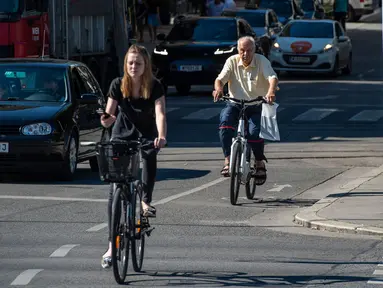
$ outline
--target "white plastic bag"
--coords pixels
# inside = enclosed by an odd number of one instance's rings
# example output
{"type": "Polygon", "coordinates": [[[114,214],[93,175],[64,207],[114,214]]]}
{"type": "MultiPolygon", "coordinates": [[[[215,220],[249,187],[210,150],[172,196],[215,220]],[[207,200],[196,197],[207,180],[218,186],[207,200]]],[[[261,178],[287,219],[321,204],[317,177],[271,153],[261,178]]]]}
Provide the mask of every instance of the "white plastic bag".
{"type": "Polygon", "coordinates": [[[279,105],[280,104],[274,103],[273,104],[273,105],[266,104],[268,103],[263,103],[262,106],[260,129],[259,137],[266,140],[275,141],[280,141],[280,137],[276,114],[277,114],[277,109],[279,105]]]}

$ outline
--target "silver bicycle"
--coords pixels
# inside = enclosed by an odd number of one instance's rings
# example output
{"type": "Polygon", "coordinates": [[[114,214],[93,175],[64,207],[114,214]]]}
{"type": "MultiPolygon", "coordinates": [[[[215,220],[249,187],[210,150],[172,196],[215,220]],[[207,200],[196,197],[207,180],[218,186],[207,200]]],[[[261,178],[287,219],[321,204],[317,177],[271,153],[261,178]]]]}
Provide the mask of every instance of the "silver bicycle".
{"type": "Polygon", "coordinates": [[[230,161],[230,165],[229,169],[230,173],[230,201],[232,205],[236,205],[239,193],[240,185],[245,185],[246,197],[250,200],[254,198],[256,188],[255,173],[254,168],[250,166],[252,152],[250,147],[248,145],[246,137],[247,133],[248,120],[245,113],[248,107],[245,104],[255,103],[253,105],[259,106],[266,102],[265,97],[260,96],[252,100],[240,100],[228,97],[226,95],[220,98],[222,101],[239,103],[240,107],[239,124],[238,122],[237,134],[233,139],[231,147],[230,161]]]}

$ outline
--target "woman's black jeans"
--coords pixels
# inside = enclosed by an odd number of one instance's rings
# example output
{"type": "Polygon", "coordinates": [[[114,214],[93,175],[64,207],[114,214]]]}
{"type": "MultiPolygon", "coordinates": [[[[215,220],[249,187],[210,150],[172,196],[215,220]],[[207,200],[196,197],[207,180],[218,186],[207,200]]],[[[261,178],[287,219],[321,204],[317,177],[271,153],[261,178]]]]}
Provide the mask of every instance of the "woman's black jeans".
{"type": "MultiPolygon", "coordinates": [[[[157,169],[157,149],[147,149],[142,151],[143,168],[142,171],[143,195],[142,199],[144,203],[150,204],[152,200],[152,195],[154,187],[157,169]]],[[[111,226],[112,206],[114,189],[113,188],[113,184],[111,182],[110,187],[107,212],[108,214],[108,219],[109,241],[111,241],[111,226]]]]}

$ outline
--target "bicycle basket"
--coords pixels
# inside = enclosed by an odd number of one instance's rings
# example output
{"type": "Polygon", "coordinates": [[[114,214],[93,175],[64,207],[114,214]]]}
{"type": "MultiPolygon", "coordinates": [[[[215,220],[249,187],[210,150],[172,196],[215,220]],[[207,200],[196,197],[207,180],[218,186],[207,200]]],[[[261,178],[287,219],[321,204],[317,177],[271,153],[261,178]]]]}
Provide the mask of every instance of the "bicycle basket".
{"type": "Polygon", "coordinates": [[[137,178],[137,174],[139,167],[139,150],[136,148],[130,148],[127,144],[121,143],[117,143],[109,142],[107,143],[99,143],[97,146],[97,157],[100,177],[101,181],[111,183],[109,182],[118,183],[125,182],[128,178],[133,177],[137,178]]]}

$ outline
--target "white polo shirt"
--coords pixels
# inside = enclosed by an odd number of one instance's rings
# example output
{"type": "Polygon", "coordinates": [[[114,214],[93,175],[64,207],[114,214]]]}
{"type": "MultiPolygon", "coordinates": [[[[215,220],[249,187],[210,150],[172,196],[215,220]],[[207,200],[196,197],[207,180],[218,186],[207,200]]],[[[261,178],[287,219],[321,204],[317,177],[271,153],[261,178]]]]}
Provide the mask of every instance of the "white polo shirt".
{"type": "Polygon", "coordinates": [[[269,89],[269,81],[272,77],[278,79],[276,74],[267,58],[260,54],[254,54],[253,60],[249,66],[245,67],[244,66],[238,54],[236,54],[227,59],[223,68],[217,79],[221,81],[224,85],[228,83],[230,97],[238,99],[250,100],[260,96],[265,96],[269,89]]]}

